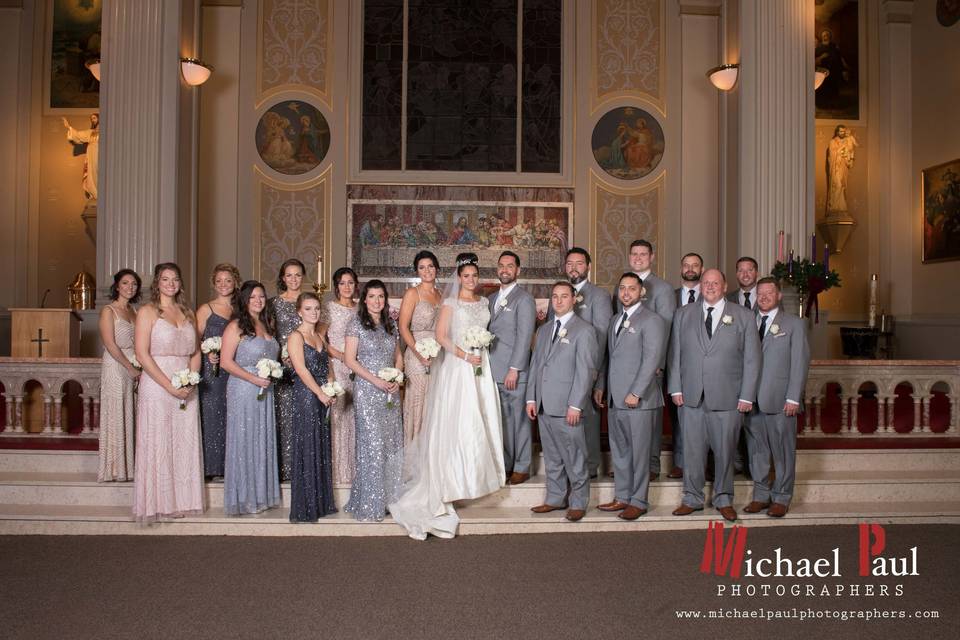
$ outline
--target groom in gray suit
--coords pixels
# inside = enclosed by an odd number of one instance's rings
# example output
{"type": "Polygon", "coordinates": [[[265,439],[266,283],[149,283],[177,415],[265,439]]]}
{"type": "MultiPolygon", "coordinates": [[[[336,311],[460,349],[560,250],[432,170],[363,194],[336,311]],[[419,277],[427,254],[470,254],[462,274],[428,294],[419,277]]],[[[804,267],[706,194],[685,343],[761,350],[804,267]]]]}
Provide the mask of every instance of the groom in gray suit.
{"type": "Polygon", "coordinates": [[[724,300],[727,280],[718,269],[709,269],[701,277],[702,303],[682,307],[676,314],[671,333],[669,380],[669,392],[673,401],[680,409],[680,418],[683,425],[684,487],[682,503],[672,514],[682,517],[703,509],[706,456],[708,448],[714,452],[715,474],[713,486],[713,504],[725,519],[734,521],[738,518],[733,506],[733,459],[740,431],[741,414],[749,412],[754,404],[761,363],[760,341],[756,328],[755,314],[743,306],[724,300]]]}
{"type": "MultiPolygon", "coordinates": [[[[565,257],[565,272],[575,291],[575,303],[573,309],[577,316],[594,326],[596,333],[596,342],[599,350],[595,357],[596,368],[601,367],[605,358],[606,334],[612,313],[611,298],[605,291],[588,280],[591,264],[590,254],[586,250],[579,247],[571,247],[565,257]]],[[[600,415],[589,398],[583,407],[583,427],[588,449],[588,470],[591,478],[597,477],[601,456],[600,433],[600,415]]],[[[554,311],[551,306],[547,319],[547,324],[554,323],[554,311]]]]}
{"type": "Polygon", "coordinates": [[[538,421],[544,458],[546,481],[546,497],[544,503],[531,509],[534,513],[544,513],[567,508],[566,519],[575,522],[584,517],[590,495],[587,444],[584,431],[583,408],[591,402],[591,392],[597,373],[596,357],[599,352],[594,328],[574,312],[577,294],[573,284],[558,281],[553,287],[551,297],[552,319],[538,330],[527,386],[526,408],[529,419],[538,421]],[[569,501],[566,495],[569,482],[569,501]]]}
{"type": "Polygon", "coordinates": [[[745,428],[754,488],[752,501],[743,510],[748,513],[758,513],[766,509],[769,516],[780,517],[786,515],[792,496],[794,483],[797,429],[797,415],[801,410],[810,359],[810,353],[805,322],[799,318],[782,312],[779,305],[782,297],[778,281],[770,276],[759,280],[756,287],[758,313],[756,321],[762,346],[762,366],[756,405],[752,412],[746,416],[745,428]],[[771,455],[776,475],[772,485],[769,480],[770,462],[771,455]]]}
{"type": "Polygon", "coordinates": [[[642,280],[635,273],[627,272],[621,276],[618,288],[618,298],[622,308],[621,314],[611,320],[607,338],[608,359],[605,369],[598,378],[594,388],[594,399],[598,406],[604,406],[604,394],[609,404],[608,421],[615,485],[614,501],[597,506],[600,510],[610,512],[620,511],[619,518],[633,521],[648,511],[652,431],[656,424],[656,413],[662,414],[663,392],[656,373],[662,359],[668,333],[661,317],[644,307],[641,301],[642,280]]]}
{"type": "Polygon", "coordinates": [[[498,294],[490,297],[490,315],[489,330],[497,337],[489,352],[491,370],[498,387],[502,417],[504,456],[504,464],[509,484],[520,484],[529,479],[532,453],[532,430],[525,411],[527,376],[532,338],[536,322],[536,306],[533,296],[516,283],[520,270],[520,257],[512,251],[504,251],[499,258],[496,270],[501,284],[498,294]]]}

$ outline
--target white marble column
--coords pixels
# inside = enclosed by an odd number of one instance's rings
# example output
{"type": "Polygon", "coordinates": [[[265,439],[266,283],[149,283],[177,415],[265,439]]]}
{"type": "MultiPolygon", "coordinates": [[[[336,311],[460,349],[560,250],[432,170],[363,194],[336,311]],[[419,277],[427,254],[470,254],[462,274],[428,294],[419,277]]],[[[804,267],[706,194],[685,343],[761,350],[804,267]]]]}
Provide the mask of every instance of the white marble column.
{"type": "Polygon", "coordinates": [[[735,91],[739,91],[739,219],[737,241],[739,255],[753,256],[759,261],[761,273],[768,273],[775,261],[777,232],[784,229],[789,243],[803,256],[809,255],[809,235],[813,229],[814,188],[813,169],[814,137],[814,90],[813,86],[814,6],[809,0],[741,0],[739,7],[740,75],[735,91]]]}
{"type": "Polygon", "coordinates": [[[100,189],[97,234],[97,284],[102,295],[110,285],[113,272],[124,267],[133,268],[144,277],[144,287],[149,285],[154,263],[177,258],[178,209],[183,181],[179,174],[180,164],[190,158],[190,149],[184,143],[183,128],[191,125],[182,118],[182,95],[191,89],[181,80],[179,64],[184,7],[191,4],[183,0],[105,0],[103,7],[103,35],[101,100],[100,189]]]}

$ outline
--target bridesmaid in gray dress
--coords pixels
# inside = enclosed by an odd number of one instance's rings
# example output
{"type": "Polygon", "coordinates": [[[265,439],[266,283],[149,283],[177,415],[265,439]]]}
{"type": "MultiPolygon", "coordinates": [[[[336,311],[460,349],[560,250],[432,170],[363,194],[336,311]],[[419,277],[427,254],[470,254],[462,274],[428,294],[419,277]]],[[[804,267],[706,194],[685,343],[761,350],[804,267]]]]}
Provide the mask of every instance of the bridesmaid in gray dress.
{"type": "Polygon", "coordinates": [[[227,515],[254,514],[281,504],[276,445],[276,427],[271,382],[256,375],[256,364],[261,358],[278,359],[279,347],[274,337],[273,319],[266,309],[266,295],[263,285],[255,281],[247,281],[242,286],[239,294],[237,318],[229,323],[224,333],[221,354],[221,366],[230,375],[227,387],[227,421],[224,493],[224,510],[227,515]],[[266,389],[264,398],[258,399],[260,389],[266,389]]]}
{"type": "MultiPolygon", "coordinates": [[[[294,257],[285,261],[281,266],[276,284],[278,295],[270,300],[270,307],[275,321],[276,337],[281,349],[286,345],[287,336],[300,325],[300,319],[296,310],[296,301],[301,292],[303,279],[306,271],[303,263],[294,257]]],[[[290,477],[292,437],[293,379],[290,369],[290,361],[283,362],[286,369],[284,378],[276,382],[274,391],[278,438],[280,477],[282,482],[289,481],[290,477]]]]}
{"type": "Polygon", "coordinates": [[[386,367],[401,369],[403,365],[396,328],[389,316],[385,284],[378,280],[370,280],[363,288],[357,316],[348,327],[345,344],[346,365],[355,373],[355,397],[356,455],[354,479],[349,500],[344,509],[360,521],[383,521],[388,503],[396,500],[400,489],[403,458],[403,430],[400,410],[399,387],[396,383],[388,383],[376,376],[379,370],[386,367]]]}
{"type": "MultiPolygon", "coordinates": [[[[219,371],[219,353],[212,352],[203,356],[201,367],[201,382],[199,388],[201,407],[201,427],[203,439],[204,471],[206,477],[222,480],[224,469],[226,430],[226,398],[228,374],[219,371]]],[[[214,267],[211,281],[217,296],[197,309],[197,321],[202,341],[212,337],[221,337],[235,310],[237,288],[241,282],[238,269],[231,264],[221,263],[214,267]]]]}

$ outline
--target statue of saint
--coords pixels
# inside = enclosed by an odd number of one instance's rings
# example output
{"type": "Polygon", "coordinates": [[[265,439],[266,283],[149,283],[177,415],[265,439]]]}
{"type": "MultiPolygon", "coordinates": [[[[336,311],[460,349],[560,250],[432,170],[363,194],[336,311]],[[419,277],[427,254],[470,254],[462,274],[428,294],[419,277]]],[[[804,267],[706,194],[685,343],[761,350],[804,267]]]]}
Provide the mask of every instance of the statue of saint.
{"type": "Polygon", "coordinates": [[[851,132],[845,125],[838,125],[828,146],[826,163],[827,175],[827,192],[826,211],[827,215],[838,214],[847,215],[848,210],[846,194],[849,173],[854,163],[855,155],[855,148],[859,145],[851,132]]]}
{"type": "Polygon", "coordinates": [[[90,115],[90,129],[76,130],[69,123],[66,118],[62,118],[63,125],[67,130],[67,140],[76,146],[85,145],[85,157],[82,181],[82,186],[88,200],[96,201],[98,197],[97,185],[98,181],[98,168],[99,126],[99,115],[95,113],[90,115]]]}

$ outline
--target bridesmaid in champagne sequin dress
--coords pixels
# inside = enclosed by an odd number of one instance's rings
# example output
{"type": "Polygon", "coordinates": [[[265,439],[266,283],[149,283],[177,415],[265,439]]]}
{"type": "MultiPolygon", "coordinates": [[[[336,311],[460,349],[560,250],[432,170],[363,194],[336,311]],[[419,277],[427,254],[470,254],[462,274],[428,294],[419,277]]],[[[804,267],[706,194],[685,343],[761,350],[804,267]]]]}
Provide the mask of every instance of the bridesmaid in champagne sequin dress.
{"type": "MultiPolygon", "coordinates": [[[[302,282],[306,271],[302,262],[294,257],[285,261],[281,266],[276,284],[278,295],[270,300],[270,307],[273,313],[276,329],[276,338],[282,350],[290,333],[301,323],[296,311],[296,300],[301,292],[302,282]]],[[[278,449],[281,483],[290,480],[290,473],[293,397],[293,381],[288,361],[283,363],[286,369],[284,378],[277,382],[274,389],[275,406],[278,436],[278,449]]]]}
{"type": "Polygon", "coordinates": [[[132,480],[134,472],[134,451],[135,385],[140,373],[129,360],[134,354],[134,325],[136,314],[133,304],[139,301],[141,282],[139,275],[127,268],[114,275],[114,282],[110,289],[111,302],[100,313],[99,328],[104,349],[102,360],[100,394],[100,417],[98,482],[132,480]]]}
{"type": "Polygon", "coordinates": [[[345,389],[345,394],[338,398],[330,409],[333,468],[333,480],[338,485],[347,485],[352,483],[354,472],[355,443],[354,404],[354,384],[350,377],[352,373],[344,361],[344,352],[346,329],[356,317],[357,307],[353,300],[356,291],[357,279],[355,272],[347,266],[335,271],[333,278],[335,299],[327,302],[325,307],[326,311],[323,321],[327,324],[326,332],[328,348],[333,372],[336,380],[345,389]]]}
{"type": "Polygon", "coordinates": [[[400,412],[399,387],[396,383],[388,383],[376,376],[377,372],[386,367],[403,368],[396,328],[388,314],[385,284],[378,280],[370,280],[364,286],[357,318],[353,320],[347,331],[345,354],[347,364],[356,375],[355,388],[356,457],[354,478],[349,500],[344,509],[360,521],[382,521],[386,514],[387,505],[395,500],[400,490],[403,459],[403,430],[400,412]]]}
{"type": "Polygon", "coordinates": [[[174,389],[170,380],[173,373],[185,369],[199,371],[200,354],[193,312],[184,305],[179,267],[172,263],[162,263],[156,267],[151,293],[151,302],[138,312],[135,331],[135,353],[143,367],[138,396],[136,458],[133,514],[139,522],[149,522],[164,517],[178,517],[203,511],[203,475],[198,396],[194,387],[174,389]]]}
{"type": "Polygon", "coordinates": [[[415,434],[419,432],[422,423],[425,398],[429,379],[428,371],[430,360],[419,354],[415,348],[417,341],[429,338],[436,338],[435,327],[442,295],[434,286],[439,265],[436,255],[428,251],[420,251],[414,259],[414,266],[421,283],[405,292],[401,305],[399,319],[400,335],[405,345],[404,358],[406,381],[405,380],[403,418],[405,443],[409,443],[415,434]]]}

